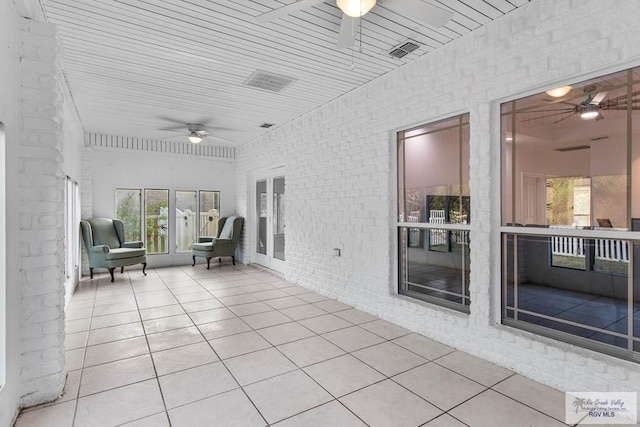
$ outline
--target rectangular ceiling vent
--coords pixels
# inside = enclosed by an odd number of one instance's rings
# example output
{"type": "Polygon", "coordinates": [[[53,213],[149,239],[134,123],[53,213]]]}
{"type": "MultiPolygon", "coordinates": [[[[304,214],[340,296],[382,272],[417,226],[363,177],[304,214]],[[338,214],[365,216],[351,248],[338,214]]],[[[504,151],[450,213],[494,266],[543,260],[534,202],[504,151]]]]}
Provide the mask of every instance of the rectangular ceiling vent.
{"type": "Polygon", "coordinates": [[[277,93],[281,91],[295,81],[296,79],[285,76],[258,70],[252,74],[244,84],[246,86],[277,93]]]}
{"type": "Polygon", "coordinates": [[[578,146],[568,147],[555,149],[555,151],[564,152],[577,151],[581,150],[590,149],[590,146],[586,145],[582,145],[578,146]]]}
{"type": "Polygon", "coordinates": [[[389,50],[389,55],[396,58],[401,58],[414,51],[420,47],[417,43],[409,40],[405,42],[400,45],[395,47],[390,51],[389,50]]]}

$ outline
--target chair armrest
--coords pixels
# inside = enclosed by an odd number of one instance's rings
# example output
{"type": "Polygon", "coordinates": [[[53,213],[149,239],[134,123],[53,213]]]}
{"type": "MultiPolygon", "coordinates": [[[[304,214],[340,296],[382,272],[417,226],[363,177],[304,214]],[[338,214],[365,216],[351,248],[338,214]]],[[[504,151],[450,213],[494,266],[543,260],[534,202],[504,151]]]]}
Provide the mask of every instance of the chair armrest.
{"type": "Polygon", "coordinates": [[[95,253],[108,253],[110,249],[108,246],[104,245],[98,245],[90,248],[90,252],[95,253]]]}
{"type": "Polygon", "coordinates": [[[143,242],[139,241],[132,241],[128,242],[123,242],[122,245],[123,248],[142,248],[143,246],[143,242]]]}
{"type": "Polygon", "coordinates": [[[213,241],[214,245],[219,244],[223,245],[232,243],[232,239],[218,238],[214,238],[213,241]]]}
{"type": "Polygon", "coordinates": [[[212,242],[214,239],[214,237],[202,236],[203,237],[199,237],[197,243],[205,243],[212,242]]]}

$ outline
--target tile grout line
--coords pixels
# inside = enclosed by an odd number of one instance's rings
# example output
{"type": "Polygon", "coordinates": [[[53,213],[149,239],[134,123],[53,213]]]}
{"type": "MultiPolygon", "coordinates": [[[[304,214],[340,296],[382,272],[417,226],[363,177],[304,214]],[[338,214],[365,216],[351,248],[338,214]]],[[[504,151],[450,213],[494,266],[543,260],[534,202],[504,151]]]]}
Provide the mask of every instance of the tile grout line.
{"type": "MultiPolygon", "coordinates": [[[[164,409],[164,412],[168,422],[169,427],[172,425],[165,399],[163,391],[160,383],[155,361],[150,345],[146,329],[142,320],[139,305],[138,308],[138,316],[140,319],[147,347],[153,368],[154,373],[156,382],[160,395],[164,409]]],[[[137,301],[138,301],[135,291],[132,285],[132,290],[134,294],[134,298],[136,302],[136,305],[138,305],[137,301]]],[[[159,278],[164,282],[166,287],[166,283],[162,277],[159,278]]],[[[147,418],[143,417],[139,419],[147,418]]]]}
{"type": "Polygon", "coordinates": [[[566,425],[565,420],[560,420],[549,414],[544,412],[541,410],[532,406],[525,402],[523,402],[504,393],[499,390],[493,388],[503,382],[516,375],[515,371],[514,374],[500,381],[489,388],[491,390],[509,399],[528,407],[533,410],[550,418],[558,421],[566,425]]]}
{"type": "MultiPolygon", "coordinates": [[[[93,315],[95,308],[95,303],[97,299],[97,291],[99,283],[99,279],[97,279],[93,297],[94,303],[92,307],[91,313],[91,317],[89,322],[85,344],[83,351],[82,365],[80,368],[80,374],[78,380],[78,389],[76,393],[74,401],[75,401],[74,409],[71,424],[73,426],[75,425],[76,421],[80,397],[80,392],[82,384],[82,379],[84,375],[84,366],[87,352],[89,337],[89,333],[91,329],[91,324],[93,321],[93,315]]],[[[65,379],[65,386],[68,379],[68,373],[65,379]]]]}

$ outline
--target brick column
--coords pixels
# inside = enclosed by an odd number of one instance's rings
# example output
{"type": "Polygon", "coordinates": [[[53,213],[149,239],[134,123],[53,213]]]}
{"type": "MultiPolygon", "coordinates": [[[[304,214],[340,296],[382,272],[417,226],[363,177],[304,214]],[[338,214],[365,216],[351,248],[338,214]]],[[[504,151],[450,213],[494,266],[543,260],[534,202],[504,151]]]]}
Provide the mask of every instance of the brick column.
{"type": "Polygon", "coordinates": [[[58,55],[58,44],[54,25],[24,19],[21,24],[20,69],[20,145],[18,149],[19,205],[20,228],[18,235],[20,245],[19,282],[8,286],[20,286],[22,297],[21,406],[27,406],[54,399],[62,392],[65,380],[64,357],[64,200],[62,142],[62,73],[58,55]]]}

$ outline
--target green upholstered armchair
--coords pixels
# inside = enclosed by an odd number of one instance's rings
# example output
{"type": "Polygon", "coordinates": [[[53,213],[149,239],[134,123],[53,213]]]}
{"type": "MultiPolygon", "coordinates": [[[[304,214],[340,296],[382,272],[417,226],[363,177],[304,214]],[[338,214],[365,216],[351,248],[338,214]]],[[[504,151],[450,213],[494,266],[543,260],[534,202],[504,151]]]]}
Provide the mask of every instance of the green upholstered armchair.
{"type": "Polygon", "coordinates": [[[202,237],[198,238],[198,242],[193,244],[192,251],[194,267],[196,262],[196,257],[205,257],[207,261],[207,269],[209,269],[211,258],[216,257],[222,262],[220,257],[229,256],[232,258],[233,265],[235,265],[235,251],[239,240],[244,219],[238,216],[232,216],[228,217],[223,217],[218,220],[218,235],[215,237],[202,237]]]}
{"type": "Polygon", "coordinates": [[[113,283],[114,279],[114,269],[120,266],[122,274],[124,270],[124,266],[128,266],[142,263],[143,267],[143,274],[146,275],[146,252],[142,242],[138,241],[125,242],[124,227],[122,221],[116,219],[102,218],[93,218],[80,222],[83,239],[87,252],[89,260],[90,272],[90,277],[93,278],[93,268],[108,268],[113,283]]]}

